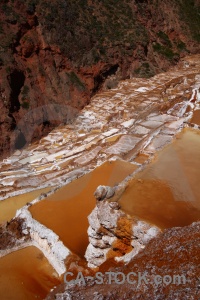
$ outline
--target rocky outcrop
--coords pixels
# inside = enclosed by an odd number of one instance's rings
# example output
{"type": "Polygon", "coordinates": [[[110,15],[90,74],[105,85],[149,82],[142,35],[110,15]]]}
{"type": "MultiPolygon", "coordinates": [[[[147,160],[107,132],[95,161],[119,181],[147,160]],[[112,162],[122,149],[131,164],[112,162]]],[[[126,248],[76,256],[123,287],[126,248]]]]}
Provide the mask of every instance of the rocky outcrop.
{"type": "Polygon", "coordinates": [[[24,220],[22,219],[16,218],[0,226],[0,257],[1,257],[3,252],[13,248],[16,247],[20,247],[21,244],[24,243],[30,242],[30,235],[27,231],[26,235],[23,231],[24,220]]]}
{"type": "Polygon", "coordinates": [[[94,195],[97,200],[100,201],[104,199],[108,199],[112,197],[112,195],[113,197],[115,193],[115,189],[114,187],[104,186],[98,186],[98,187],[95,192],[94,195]]]}
{"type": "Polygon", "coordinates": [[[1,111],[0,122],[0,155],[10,154],[10,149],[18,149],[47,133],[54,127],[61,123],[72,122],[77,112],[87,104],[92,96],[103,86],[108,89],[115,87],[119,79],[138,76],[148,77],[166,69],[171,65],[177,62],[179,58],[187,53],[198,51],[199,47],[199,21],[198,17],[199,1],[183,1],[179,2],[172,0],[166,2],[160,1],[90,1],[60,1],[34,0],[18,1],[5,0],[0,3],[0,106],[1,111]],[[15,135],[11,134],[15,128],[15,135]]]}
{"type": "MultiPolygon", "coordinates": [[[[113,280],[109,285],[109,277],[104,273],[102,284],[96,283],[96,278],[86,281],[85,285],[81,284],[77,285],[66,285],[61,288],[58,293],[52,292],[46,299],[85,299],[141,299],[149,300],[158,299],[165,299],[169,300],[180,299],[199,299],[199,282],[200,272],[199,263],[200,257],[199,253],[200,231],[200,223],[198,222],[185,227],[173,228],[167,229],[159,237],[152,240],[141,253],[136,256],[127,266],[118,266],[109,270],[116,273],[121,272],[127,276],[129,272],[134,272],[135,276],[128,283],[127,278],[122,285],[113,280]],[[159,278],[159,282],[155,280],[159,278]],[[183,279],[186,278],[186,283],[183,279]]],[[[121,280],[120,275],[116,279],[121,280]]]]}
{"type": "Polygon", "coordinates": [[[118,203],[106,200],[105,190],[110,191],[109,187],[105,187],[99,186],[96,191],[95,194],[98,199],[96,206],[88,218],[90,226],[88,227],[89,244],[86,251],[85,256],[88,262],[88,266],[92,268],[98,267],[108,259],[115,257],[117,261],[129,262],[151,239],[158,235],[162,231],[157,227],[136,218],[128,215],[121,210],[118,203]],[[102,201],[102,194],[104,199],[102,201]],[[103,192],[103,194],[99,192],[103,192]]]}

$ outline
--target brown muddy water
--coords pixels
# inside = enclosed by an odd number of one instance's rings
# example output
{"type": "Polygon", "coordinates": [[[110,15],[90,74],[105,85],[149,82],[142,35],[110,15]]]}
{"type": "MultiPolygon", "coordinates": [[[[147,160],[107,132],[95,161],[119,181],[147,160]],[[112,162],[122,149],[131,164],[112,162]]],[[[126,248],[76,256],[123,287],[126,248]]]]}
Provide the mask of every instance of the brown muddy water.
{"type": "Polygon", "coordinates": [[[190,122],[195,124],[200,125],[200,110],[195,110],[193,113],[193,114],[192,118],[190,122]]]}
{"type": "Polygon", "coordinates": [[[107,162],[103,164],[90,173],[76,180],[60,189],[54,194],[29,208],[32,216],[41,223],[54,231],[71,251],[83,257],[88,244],[87,230],[89,225],[87,218],[97,204],[93,195],[98,185],[106,185],[113,186],[121,181],[135,170],[138,166],[122,161],[113,161],[111,162],[107,162]]]}
{"type": "Polygon", "coordinates": [[[27,248],[11,253],[0,259],[0,299],[7,300],[25,300],[44,299],[46,296],[54,286],[59,284],[60,282],[58,275],[52,267],[48,262],[41,251],[35,247],[27,247],[27,248]]]}
{"type": "Polygon", "coordinates": [[[149,157],[147,157],[149,156],[142,153],[139,153],[135,159],[134,158],[134,162],[136,162],[142,164],[146,162],[149,157]]]}
{"type": "Polygon", "coordinates": [[[131,181],[121,198],[120,203],[123,210],[132,215],[136,215],[142,219],[146,220],[163,228],[167,228],[177,226],[183,226],[188,225],[195,221],[200,220],[200,186],[199,182],[200,174],[200,132],[190,129],[185,129],[177,138],[174,142],[159,152],[154,162],[147,166],[145,170],[137,174],[135,178],[131,181]]]}
{"type": "Polygon", "coordinates": [[[32,192],[16,196],[9,198],[5,200],[0,201],[0,224],[4,223],[2,222],[10,221],[15,215],[17,210],[21,208],[28,202],[30,202],[36,198],[42,193],[45,193],[51,190],[52,188],[53,187],[49,188],[46,188],[38,190],[36,190],[32,192]]]}

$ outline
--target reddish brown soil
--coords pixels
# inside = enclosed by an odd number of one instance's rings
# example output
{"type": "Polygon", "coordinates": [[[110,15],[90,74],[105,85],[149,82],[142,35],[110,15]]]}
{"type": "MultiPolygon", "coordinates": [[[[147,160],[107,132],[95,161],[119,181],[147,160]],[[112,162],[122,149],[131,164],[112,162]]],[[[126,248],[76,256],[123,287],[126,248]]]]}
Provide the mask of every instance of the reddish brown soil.
{"type": "MultiPolygon", "coordinates": [[[[188,227],[166,229],[163,234],[149,243],[143,252],[139,253],[127,266],[120,266],[112,268],[110,270],[114,272],[122,272],[127,275],[129,272],[142,273],[147,272],[146,277],[149,283],[145,283],[142,279],[140,286],[136,277],[135,276],[136,282],[132,284],[125,283],[121,285],[114,283],[108,285],[108,277],[104,276],[104,284],[95,284],[94,280],[87,280],[86,285],[66,286],[63,284],[60,288],[59,293],[65,289],[64,297],[63,299],[120,299],[147,299],[151,300],[156,299],[166,299],[170,300],[179,299],[192,299],[196,300],[200,299],[199,279],[200,277],[200,253],[199,249],[200,241],[200,223],[194,223],[188,227]],[[185,284],[181,283],[180,285],[176,284],[161,284],[157,286],[154,281],[155,275],[159,275],[163,276],[184,275],[187,280],[185,284]]],[[[55,293],[51,293],[47,298],[49,300],[54,298],[55,293]]],[[[106,270],[104,265],[105,271],[109,270],[109,265],[108,265],[106,270]]],[[[62,299],[58,295],[56,299],[62,299]]]]}
{"type": "Polygon", "coordinates": [[[16,218],[5,224],[0,227],[0,250],[4,250],[12,248],[12,247],[17,245],[17,243],[20,243],[20,240],[25,237],[25,240],[27,240],[30,238],[28,234],[26,235],[24,235],[23,231],[22,233],[23,221],[22,219],[18,219],[16,218]]]}

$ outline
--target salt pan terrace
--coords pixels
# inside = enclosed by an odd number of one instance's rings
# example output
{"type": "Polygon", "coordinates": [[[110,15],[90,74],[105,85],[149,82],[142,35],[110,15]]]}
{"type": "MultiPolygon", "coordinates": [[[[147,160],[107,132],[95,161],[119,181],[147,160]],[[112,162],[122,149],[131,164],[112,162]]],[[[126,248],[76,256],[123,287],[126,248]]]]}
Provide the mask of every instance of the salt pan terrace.
{"type": "Polygon", "coordinates": [[[0,200],[43,188],[61,186],[83,175],[108,160],[120,159],[128,161],[139,166],[147,159],[152,157],[156,151],[170,143],[175,134],[189,124],[194,111],[200,109],[200,55],[188,56],[175,67],[165,73],[159,74],[150,79],[138,79],[134,78],[120,82],[116,89],[102,92],[92,98],[90,104],[83,109],[72,124],[59,126],[38,142],[22,150],[18,150],[11,156],[0,163],[0,200]]]}

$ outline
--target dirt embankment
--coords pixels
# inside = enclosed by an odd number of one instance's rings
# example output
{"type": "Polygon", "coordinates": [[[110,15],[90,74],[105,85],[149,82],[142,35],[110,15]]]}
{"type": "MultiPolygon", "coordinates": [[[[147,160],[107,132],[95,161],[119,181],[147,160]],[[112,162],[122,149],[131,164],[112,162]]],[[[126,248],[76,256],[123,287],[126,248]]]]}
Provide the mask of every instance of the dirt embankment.
{"type": "MultiPolygon", "coordinates": [[[[86,285],[81,284],[73,286],[65,286],[64,284],[55,292],[50,293],[46,300],[54,299],[55,294],[57,293],[56,299],[106,299],[153,299],[166,299],[170,300],[179,299],[191,299],[198,300],[200,297],[199,281],[200,275],[200,254],[199,250],[200,238],[200,223],[198,222],[186,227],[169,229],[165,230],[163,234],[151,241],[142,252],[137,255],[128,265],[109,268],[108,264],[106,271],[121,272],[127,276],[130,272],[135,272],[134,276],[129,279],[133,282],[129,284],[126,279],[123,284],[117,284],[112,281],[110,285],[108,275],[105,275],[102,284],[96,284],[94,279],[86,280],[86,285]],[[177,275],[182,277],[177,282],[177,275]]],[[[123,278],[118,275],[117,279],[121,282],[123,278]]]]}
{"type": "Polygon", "coordinates": [[[28,241],[30,238],[29,234],[27,232],[27,235],[24,235],[23,230],[23,220],[18,218],[11,220],[11,221],[1,225],[0,230],[0,250],[8,250],[20,243],[20,240],[23,239],[23,241],[28,241]]]}

